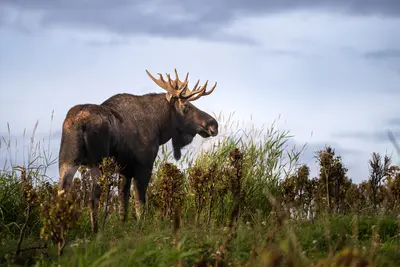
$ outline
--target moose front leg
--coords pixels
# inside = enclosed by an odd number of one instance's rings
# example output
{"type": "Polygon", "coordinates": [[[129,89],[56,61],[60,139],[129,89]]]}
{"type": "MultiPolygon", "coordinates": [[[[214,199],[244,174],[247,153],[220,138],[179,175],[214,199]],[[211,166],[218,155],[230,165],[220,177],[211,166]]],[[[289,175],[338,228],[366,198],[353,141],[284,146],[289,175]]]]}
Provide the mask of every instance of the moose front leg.
{"type": "Polygon", "coordinates": [[[90,197],[90,210],[91,224],[93,234],[98,232],[98,210],[100,199],[101,193],[101,189],[97,182],[100,177],[101,174],[99,169],[96,165],[96,167],[91,167],[90,170],[92,181],[92,189],[90,197]]]}
{"type": "Polygon", "coordinates": [[[120,217],[123,222],[125,222],[127,218],[128,212],[129,201],[131,184],[131,178],[120,174],[121,179],[121,183],[119,187],[119,203],[120,201],[119,209],[120,217]]]}
{"type": "Polygon", "coordinates": [[[133,179],[134,186],[135,202],[135,209],[138,219],[140,219],[145,209],[146,199],[146,193],[149,181],[150,181],[151,176],[152,172],[152,168],[146,167],[141,166],[141,168],[138,168],[133,179]]]}
{"type": "Polygon", "coordinates": [[[70,193],[69,192],[72,184],[73,178],[79,166],[75,164],[69,163],[63,162],[65,163],[60,163],[59,168],[59,173],[60,177],[59,181],[58,194],[62,194],[66,192],[70,193]]]}

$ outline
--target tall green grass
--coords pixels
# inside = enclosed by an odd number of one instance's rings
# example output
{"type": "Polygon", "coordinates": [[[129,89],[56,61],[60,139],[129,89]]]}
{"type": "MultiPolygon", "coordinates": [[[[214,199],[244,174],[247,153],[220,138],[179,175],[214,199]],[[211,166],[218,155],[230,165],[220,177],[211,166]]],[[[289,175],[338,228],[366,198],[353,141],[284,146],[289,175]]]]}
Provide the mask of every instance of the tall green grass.
{"type": "MultiPolygon", "coordinates": [[[[191,145],[180,162],[173,161],[169,145],[162,147],[154,167],[152,180],[149,186],[145,216],[139,220],[134,213],[134,198],[132,193],[128,220],[125,224],[121,222],[118,213],[117,193],[112,189],[109,202],[103,201],[99,218],[105,215],[104,204],[108,203],[109,214],[103,231],[95,235],[91,234],[88,207],[80,197],[87,194],[87,176],[84,172],[75,185],[75,197],[71,200],[77,213],[69,213],[71,217],[66,216],[66,243],[62,256],[59,255],[55,237],[50,234],[48,240],[42,238],[44,230],[51,232],[52,226],[46,222],[54,217],[43,211],[66,212],[63,200],[50,197],[57,183],[46,175],[48,168],[58,161],[50,153],[49,143],[44,149],[43,143],[30,140],[28,163],[18,167],[9,162],[0,173],[0,264],[7,266],[27,265],[44,266],[303,266],[337,266],[341,263],[347,266],[394,266],[400,263],[400,252],[399,218],[382,204],[379,213],[366,213],[360,208],[327,213],[314,207],[325,204],[326,199],[317,197],[322,188],[317,182],[311,192],[309,205],[301,204],[303,198],[298,198],[298,178],[304,146],[294,147],[289,131],[279,129],[274,121],[268,128],[257,129],[235,122],[232,116],[225,118],[220,114],[217,118],[221,126],[219,136],[204,143],[191,145]],[[21,166],[25,173],[21,181],[21,166]],[[310,218],[308,212],[316,213],[310,218]],[[307,213],[303,209],[310,206],[307,213]],[[286,181],[294,181],[292,185],[286,181]]],[[[1,143],[2,151],[12,156],[12,146],[10,138],[4,137],[1,143]]],[[[359,190],[359,186],[354,184],[350,189],[359,190]]],[[[306,177],[308,184],[312,184],[310,177],[306,177]]],[[[38,127],[36,123],[32,136],[38,127]]]]}

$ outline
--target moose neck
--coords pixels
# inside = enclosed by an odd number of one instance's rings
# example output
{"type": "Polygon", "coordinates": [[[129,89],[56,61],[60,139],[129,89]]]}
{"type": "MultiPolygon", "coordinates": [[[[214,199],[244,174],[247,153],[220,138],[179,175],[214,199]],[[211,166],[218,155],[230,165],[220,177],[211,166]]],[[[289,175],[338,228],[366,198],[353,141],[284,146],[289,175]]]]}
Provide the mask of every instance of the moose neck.
{"type": "Polygon", "coordinates": [[[159,139],[160,145],[167,143],[171,138],[177,134],[177,123],[175,117],[175,111],[173,108],[171,103],[167,101],[165,94],[166,93],[162,93],[157,96],[160,97],[158,104],[159,102],[159,119],[158,123],[159,127],[159,139]]]}
{"type": "Polygon", "coordinates": [[[158,123],[159,127],[158,132],[159,133],[158,138],[160,145],[167,143],[168,141],[172,139],[173,156],[178,161],[181,157],[181,149],[192,142],[194,136],[183,132],[178,129],[178,125],[176,117],[177,116],[174,104],[167,101],[165,94],[161,94],[158,107],[160,112],[159,114],[158,123]]]}

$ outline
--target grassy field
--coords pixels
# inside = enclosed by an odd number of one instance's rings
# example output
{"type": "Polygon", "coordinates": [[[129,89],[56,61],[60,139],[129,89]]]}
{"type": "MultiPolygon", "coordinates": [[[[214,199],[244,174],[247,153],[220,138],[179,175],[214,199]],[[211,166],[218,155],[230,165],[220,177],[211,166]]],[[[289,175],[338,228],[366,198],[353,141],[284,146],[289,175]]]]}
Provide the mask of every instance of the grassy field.
{"type": "MultiPolygon", "coordinates": [[[[0,171],[0,266],[400,266],[400,168],[391,162],[390,158],[372,152],[370,163],[371,174],[361,184],[355,184],[348,175],[342,159],[329,145],[314,153],[321,168],[318,177],[310,177],[309,167],[301,162],[301,150],[290,146],[291,137],[287,131],[278,131],[274,126],[262,131],[254,129],[244,132],[228,128],[235,124],[225,123],[229,130],[202,150],[187,154],[179,165],[172,159],[168,150],[163,147],[161,156],[156,162],[151,183],[148,189],[146,210],[139,219],[135,216],[134,198],[132,193],[128,220],[125,224],[120,221],[118,195],[119,178],[112,175],[113,161],[105,158],[103,166],[100,231],[96,236],[91,233],[88,205],[90,176],[84,168],[74,182],[73,194],[68,197],[56,196],[56,183],[46,178],[46,167],[57,162],[43,154],[30,150],[32,157],[27,166],[13,166],[0,171]]],[[[1,148],[3,152],[11,146],[4,137],[1,148]]]]}

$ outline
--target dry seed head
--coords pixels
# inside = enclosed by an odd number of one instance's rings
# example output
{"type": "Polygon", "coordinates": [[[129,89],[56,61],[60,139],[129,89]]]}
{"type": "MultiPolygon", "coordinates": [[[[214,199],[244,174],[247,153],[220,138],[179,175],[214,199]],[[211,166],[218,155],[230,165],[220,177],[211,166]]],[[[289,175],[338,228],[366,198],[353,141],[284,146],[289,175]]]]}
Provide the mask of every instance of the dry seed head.
{"type": "Polygon", "coordinates": [[[31,205],[37,205],[39,201],[38,200],[38,196],[37,192],[33,186],[32,181],[32,177],[29,175],[27,175],[26,169],[27,168],[20,166],[15,167],[21,171],[21,177],[20,175],[21,181],[21,187],[23,194],[23,196],[27,203],[31,205]]]}
{"type": "Polygon", "coordinates": [[[41,230],[40,237],[47,240],[50,239],[56,243],[65,242],[65,231],[73,227],[73,226],[78,219],[80,213],[79,208],[72,194],[64,194],[58,195],[55,189],[52,194],[48,196],[46,201],[42,201],[41,210],[41,218],[43,226],[41,230]]]}
{"type": "Polygon", "coordinates": [[[118,186],[118,176],[115,174],[119,173],[119,167],[114,158],[104,158],[102,162],[99,166],[99,169],[101,173],[98,183],[101,189],[102,195],[101,193],[100,200],[100,205],[102,205],[106,203],[106,199],[109,191],[110,190],[116,186],[118,186]]]}
{"type": "Polygon", "coordinates": [[[153,183],[149,187],[150,194],[151,198],[154,203],[156,208],[160,209],[162,214],[164,218],[173,218],[175,210],[179,209],[183,204],[185,197],[184,186],[183,173],[174,165],[170,163],[166,162],[161,165],[157,172],[156,178],[155,178],[153,183]]]}

